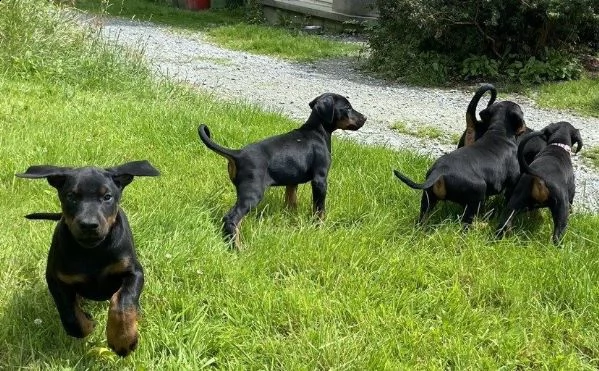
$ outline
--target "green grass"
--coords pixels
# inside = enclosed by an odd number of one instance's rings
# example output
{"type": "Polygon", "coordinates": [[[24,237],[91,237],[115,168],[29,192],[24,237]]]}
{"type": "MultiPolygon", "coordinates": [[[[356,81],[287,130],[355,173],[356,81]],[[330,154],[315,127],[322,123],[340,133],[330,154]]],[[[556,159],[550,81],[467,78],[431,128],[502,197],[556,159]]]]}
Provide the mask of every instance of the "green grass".
{"type": "Polygon", "coordinates": [[[435,127],[423,125],[417,125],[415,126],[409,125],[403,122],[396,122],[390,126],[392,129],[397,131],[400,133],[418,137],[418,138],[429,139],[434,139],[439,140],[444,143],[450,143],[457,144],[460,138],[460,134],[448,134],[435,127]]]}
{"type": "Polygon", "coordinates": [[[581,155],[583,156],[586,161],[596,168],[599,169],[599,147],[585,147],[583,151],[581,151],[581,155]]]}
{"type": "Polygon", "coordinates": [[[211,10],[196,12],[175,8],[167,4],[143,0],[130,0],[111,3],[107,7],[98,1],[85,0],[77,3],[79,8],[89,11],[145,20],[174,27],[179,30],[192,31],[203,31],[207,33],[209,40],[227,48],[258,54],[274,56],[290,60],[301,61],[314,61],[319,59],[357,56],[363,47],[356,44],[338,41],[307,34],[302,31],[256,24],[248,24],[243,21],[243,13],[239,10],[211,10]]]}
{"type": "Polygon", "coordinates": [[[0,232],[0,369],[182,370],[207,368],[308,370],[319,369],[523,369],[596,369],[599,365],[599,322],[595,311],[599,305],[599,217],[574,213],[561,249],[549,244],[551,228],[546,212],[543,219],[521,218],[513,235],[497,243],[491,237],[495,219],[479,222],[469,233],[460,233],[456,207],[440,207],[426,229],[414,228],[420,194],[398,183],[390,169],[399,168],[419,181],[431,161],[415,155],[334,139],[333,164],[330,172],[327,222],[320,228],[311,222],[309,185],[300,186],[298,212],[285,211],[282,189],[271,189],[259,207],[245,218],[241,230],[246,249],[240,253],[229,250],[220,237],[220,219],[235,200],[224,159],[203,147],[195,131],[200,122],[208,124],[215,140],[231,148],[296,127],[298,123],[244,104],[218,102],[214,97],[167,83],[152,82],[141,64],[103,45],[95,58],[84,58],[76,33],[65,21],[38,22],[36,28],[12,22],[13,11],[49,15],[46,1],[4,0],[0,3],[0,35],[15,35],[20,32],[40,33],[11,48],[12,58],[34,57],[36,69],[10,63],[6,38],[0,38],[0,128],[0,206],[3,217],[0,232]],[[86,307],[97,319],[97,328],[85,341],[66,337],[43,278],[46,258],[54,223],[26,221],[22,216],[29,212],[58,210],[57,194],[44,180],[27,180],[13,177],[33,164],[108,166],[135,159],[149,159],[163,174],[158,178],[138,178],[125,190],[122,204],[130,220],[146,275],[138,351],[122,360],[106,349],[105,333],[107,303],[88,303],[86,307]],[[55,58],[63,58],[70,75],[58,75],[55,58]],[[43,46],[54,41],[60,35],[60,50],[43,46]]]}
{"type": "Polygon", "coordinates": [[[572,110],[590,116],[599,117],[599,77],[585,77],[580,80],[545,84],[538,89],[536,99],[540,106],[554,108],[572,110]]]}
{"type": "Polygon", "coordinates": [[[317,36],[304,34],[300,31],[293,31],[282,28],[267,27],[259,25],[245,24],[219,27],[207,31],[213,41],[232,49],[246,51],[258,54],[271,55],[291,60],[306,61],[312,61],[320,59],[339,57],[357,56],[361,49],[360,45],[330,40],[317,36]]]}

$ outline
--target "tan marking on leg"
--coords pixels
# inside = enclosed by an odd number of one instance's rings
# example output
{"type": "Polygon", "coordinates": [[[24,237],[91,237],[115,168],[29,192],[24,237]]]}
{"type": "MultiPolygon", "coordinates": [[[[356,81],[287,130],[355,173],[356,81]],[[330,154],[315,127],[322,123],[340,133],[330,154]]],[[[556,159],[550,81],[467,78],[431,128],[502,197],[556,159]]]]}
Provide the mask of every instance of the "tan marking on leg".
{"type": "Polygon", "coordinates": [[[75,316],[82,332],[83,336],[84,337],[88,336],[93,330],[95,326],[95,324],[83,311],[80,306],[81,302],[81,297],[78,295],[76,295],[76,299],[74,304],[74,308],[75,316]]]}
{"type": "Polygon", "coordinates": [[[442,176],[438,178],[438,179],[433,185],[432,190],[438,199],[443,200],[446,198],[447,192],[444,177],[442,176]]]}
{"type": "Polygon", "coordinates": [[[467,113],[466,115],[466,119],[467,127],[465,133],[466,133],[464,139],[464,146],[466,146],[470,145],[475,142],[476,136],[476,135],[475,123],[472,117],[467,113]]]}
{"type": "Polygon", "coordinates": [[[285,195],[285,202],[286,206],[292,209],[296,209],[298,204],[297,193],[298,186],[297,185],[293,185],[291,186],[286,186],[285,195]]]}
{"type": "Polygon", "coordinates": [[[112,349],[119,355],[123,357],[127,355],[136,348],[138,340],[138,332],[137,328],[138,312],[135,306],[120,308],[119,303],[120,289],[111,297],[106,330],[106,334],[108,345],[112,349]]]}
{"type": "Polygon", "coordinates": [[[101,276],[114,275],[124,273],[130,270],[131,264],[129,256],[124,258],[114,263],[109,265],[102,270],[101,276]]]}
{"type": "Polygon", "coordinates": [[[235,163],[232,159],[228,158],[228,171],[230,180],[233,181],[236,177],[237,171],[235,163]]]}
{"type": "Polygon", "coordinates": [[[531,195],[533,199],[537,202],[542,204],[546,203],[549,198],[550,194],[549,190],[546,186],[544,181],[537,177],[533,177],[531,195]]]}
{"type": "Polygon", "coordinates": [[[60,281],[67,284],[67,285],[71,285],[79,283],[83,283],[87,281],[87,276],[83,274],[66,274],[61,272],[57,272],[57,276],[60,281]]]}

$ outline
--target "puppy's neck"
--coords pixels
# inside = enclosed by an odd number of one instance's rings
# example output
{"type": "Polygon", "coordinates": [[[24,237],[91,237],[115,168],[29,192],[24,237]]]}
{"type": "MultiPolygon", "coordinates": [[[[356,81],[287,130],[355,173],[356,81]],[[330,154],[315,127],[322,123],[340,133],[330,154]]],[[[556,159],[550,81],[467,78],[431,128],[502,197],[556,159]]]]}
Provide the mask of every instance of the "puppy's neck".
{"type": "Polygon", "coordinates": [[[571,146],[567,145],[568,144],[558,143],[551,143],[548,145],[552,145],[557,146],[563,149],[570,155],[572,155],[572,151],[571,146]]]}
{"type": "Polygon", "coordinates": [[[322,118],[319,116],[317,112],[313,110],[310,115],[308,119],[300,128],[306,130],[311,130],[322,131],[330,136],[333,130],[328,130],[326,123],[324,123],[322,118]]]}

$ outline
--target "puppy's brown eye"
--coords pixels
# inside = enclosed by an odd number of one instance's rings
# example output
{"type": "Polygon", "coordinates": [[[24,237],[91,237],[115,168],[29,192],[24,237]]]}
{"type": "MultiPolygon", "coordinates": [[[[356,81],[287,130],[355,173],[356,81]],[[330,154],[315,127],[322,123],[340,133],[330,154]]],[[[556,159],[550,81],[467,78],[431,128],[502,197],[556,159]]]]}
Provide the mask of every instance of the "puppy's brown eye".
{"type": "Polygon", "coordinates": [[[112,200],[113,196],[112,195],[107,193],[107,194],[104,195],[102,199],[105,201],[109,201],[112,200]]]}

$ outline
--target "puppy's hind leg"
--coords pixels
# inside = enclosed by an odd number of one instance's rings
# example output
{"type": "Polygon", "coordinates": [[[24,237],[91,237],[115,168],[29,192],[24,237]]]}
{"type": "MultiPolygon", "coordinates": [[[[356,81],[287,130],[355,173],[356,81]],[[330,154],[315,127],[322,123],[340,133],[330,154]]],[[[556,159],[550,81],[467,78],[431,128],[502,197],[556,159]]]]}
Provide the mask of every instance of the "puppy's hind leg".
{"type": "Polygon", "coordinates": [[[285,195],[285,203],[286,207],[292,210],[298,209],[297,208],[298,204],[297,193],[298,185],[289,185],[291,186],[286,186],[285,195]]]}
{"type": "Polygon", "coordinates": [[[419,217],[416,224],[423,225],[426,221],[430,213],[437,203],[438,199],[436,195],[430,190],[424,190],[422,194],[421,201],[420,212],[419,217]]]}
{"type": "Polygon", "coordinates": [[[567,226],[569,210],[569,201],[565,198],[559,199],[548,208],[550,208],[554,224],[554,229],[553,233],[552,240],[555,245],[559,244],[562,238],[564,233],[567,226]]]}
{"type": "Polygon", "coordinates": [[[245,215],[252,209],[256,207],[263,197],[264,193],[264,189],[262,187],[258,188],[252,183],[243,183],[236,186],[237,192],[237,200],[235,204],[223,218],[223,229],[225,239],[229,242],[233,242],[236,248],[241,248],[241,245],[239,233],[239,225],[245,215]]]}

